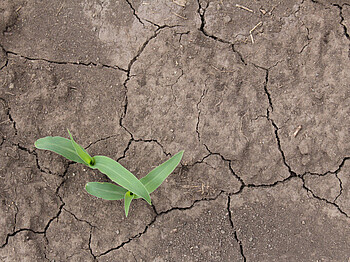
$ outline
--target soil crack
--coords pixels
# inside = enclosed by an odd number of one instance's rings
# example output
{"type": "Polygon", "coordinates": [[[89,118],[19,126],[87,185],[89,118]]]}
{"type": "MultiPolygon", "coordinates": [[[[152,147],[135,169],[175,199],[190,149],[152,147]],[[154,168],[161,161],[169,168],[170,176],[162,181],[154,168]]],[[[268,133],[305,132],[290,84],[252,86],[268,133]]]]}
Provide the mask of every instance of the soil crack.
{"type": "Polygon", "coordinates": [[[98,227],[94,225],[90,222],[86,220],[78,218],[73,212],[63,207],[63,210],[68,213],[76,219],[77,221],[86,223],[87,224],[92,228],[96,228],[98,227]]]}
{"type": "Polygon", "coordinates": [[[220,157],[223,161],[228,163],[229,165],[230,172],[231,172],[233,176],[239,180],[241,184],[240,189],[235,193],[233,194],[237,194],[241,193],[244,188],[245,187],[247,186],[242,178],[235,173],[232,167],[232,160],[227,159],[221,154],[216,152],[212,152],[208,147],[206,144],[203,144],[208,152],[211,153],[207,156],[214,155],[216,155],[220,157]]]}
{"type": "Polygon", "coordinates": [[[128,105],[128,89],[127,84],[129,81],[131,77],[131,70],[133,65],[137,60],[151,40],[157,37],[161,30],[168,26],[163,26],[165,27],[159,27],[150,38],[147,39],[140,48],[136,55],[129,62],[127,70],[126,69],[127,77],[123,84],[125,91],[124,103],[123,107],[124,109],[120,117],[119,125],[125,130],[133,137],[131,133],[123,124],[123,120],[125,117],[127,113],[128,105]]]}
{"type": "Polygon", "coordinates": [[[222,43],[231,45],[232,51],[236,54],[237,54],[241,62],[245,65],[247,65],[247,64],[241,53],[236,50],[235,48],[235,44],[228,41],[220,38],[214,35],[208,33],[205,29],[206,21],[205,22],[205,17],[206,9],[208,8],[209,4],[209,2],[207,2],[205,7],[202,6],[200,2],[200,0],[197,0],[198,5],[198,9],[197,11],[199,15],[201,20],[201,24],[199,30],[201,32],[207,37],[208,37],[214,40],[222,43]]]}
{"type": "Polygon", "coordinates": [[[268,88],[269,74],[269,70],[274,67],[278,65],[278,61],[276,64],[269,68],[264,68],[260,66],[253,64],[255,67],[264,70],[265,72],[264,90],[269,102],[269,108],[267,108],[266,119],[270,122],[274,129],[275,137],[275,138],[277,142],[277,146],[282,158],[284,164],[287,168],[290,174],[290,176],[284,180],[297,176],[297,175],[291,168],[287,162],[286,159],[284,151],[282,150],[281,141],[278,132],[279,128],[272,118],[270,118],[270,107],[272,113],[274,109],[273,104],[273,103],[270,92],[269,92],[268,88]]]}
{"type": "Polygon", "coordinates": [[[29,228],[21,228],[23,229],[19,229],[14,232],[7,234],[4,244],[3,243],[0,247],[0,249],[4,248],[8,244],[9,238],[13,237],[19,233],[22,232],[27,231],[31,232],[35,234],[44,234],[44,232],[39,231],[35,231],[29,228]]]}
{"type": "Polygon", "coordinates": [[[8,63],[8,56],[6,51],[0,44],[0,50],[1,48],[0,53],[1,51],[4,55],[5,53],[5,61],[4,65],[0,67],[0,71],[1,70],[6,67],[7,67],[8,63]]]}
{"type": "Polygon", "coordinates": [[[174,85],[176,85],[180,79],[181,78],[183,77],[184,73],[184,72],[182,68],[178,68],[181,70],[181,73],[179,77],[178,76],[174,83],[173,83],[169,85],[165,85],[170,87],[172,92],[172,97],[173,95],[175,105],[178,107],[177,102],[177,98],[175,94],[174,89],[173,90],[174,85]]]}
{"type": "Polygon", "coordinates": [[[275,137],[277,142],[278,149],[282,157],[283,162],[284,164],[287,168],[290,174],[290,177],[294,177],[298,175],[294,172],[286,161],[286,159],[283,149],[282,151],[281,143],[278,132],[279,128],[278,127],[274,121],[274,120],[269,117],[269,110],[267,110],[267,118],[270,122],[274,128],[275,137]]]}
{"type": "Polygon", "coordinates": [[[25,56],[12,51],[6,51],[6,53],[15,56],[20,57],[27,60],[32,61],[41,61],[54,64],[63,65],[72,65],[89,67],[106,68],[117,70],[119,70],[125,73],[127,72],[127,70],[118,66],[114,66],[105,64],[101,64],[94,62],[86,62],[76,61],[78,62],[60,61],[50,60],[45,58],[41,58],[31,57],[25,56]]]}
{"type": "Polygon", "coordinates": [[[333,202],[335,203],[340,196],[342,195],[343,191],[343,185],[342,181],[339,177],[338,174],[335,174],[335,175],[338,180],[340,189],[339,193],[335,198],[333,202]]]}
{"type": "Polygon", "coordinates": [[[305,182],[304,175],[300,177],[302,179],[303,183],[303,188],[314,197],[314,198],[331,205],[338,209],[338,210],[341,214],[347,216],[345,217],[350,218],[346,212],[341,209],[339,205],[334,202],[332,202],[326,199],[316,195],[311,189],[306,186],[305,182]]]}
{"type": "Polygon", "coordinates": [[[136,10],[135,9],[129,0],[126,0],[127,3],[132,10],[133,12],[133,14],[140,23],[144,26],[144,24],[140,18],[137,14],[136,10]]]}
{"type": "MultiPolygon", "coordinates": [[[[155,139],[135,139],[134,136],[123,123],[123,121],[126,116],[128,108],[128,89],[127,84],[131,78],[132,77],[131,72],[132,67],[137,60],[150,42],[151,40],[156,38],[163,29],[168,28],[173,28],[178,26],[174,25],[176,26],[171,26],[163,25],[165,26],[160,26],[155,30],[153,35],[146,40],[140,48],[138,52],[130,61],[128,65],[127,73],[127,77],[124,82],[123,84],[125,92],[123,109],[124,108],[119,120],[119,124],[131,137],[127,147],[124,151],[124,155],[123,156],[118,159],[118,161],[126,156],[125,155],[125,154],[129,147],[132,141],[136,141],[137,142],[141,141],[146,142],[156,142],[162,148],[165,155],[169,156],[170,154],[166,152],[163,146],[155,139]]],[[[182,75],[176,80],[178,81],[182,75]]]]}
{"type": "MultiPolygon", "coordinates": [[[[11,114],[11,109],[6,100],[0,97],[0,100],[3,104],[6,109],[6,114],[8,117],[8,122],[9,120],[12,124],[15,131],[15,135],[16,137],[18,133],[16,121],[14,119],[11,114]]],[[[2,123],[4,123],[3,121],[2,123]]],[[[5,139],[4,137],[3,139],[5,139]]]]}
{"type": "Polygon", "coordinates": [[[339,9],[339,13],[340,19],[341,19],[339,23],[343,28],[345,37],[350,41],[350,36],[347,28],[345,24],[344,23],[345,17],[344,19],[343,12],[343,6],[347,5],[348,6],[350,5],[345,4],[341,5],[337,4],[331,4],[334,6],[338,8],[339,9]]]}
{"type": "Polygon", "coordinates": [[[203,89],[202,92],[200,99],[196,106],[198,114],[197,116],[196,131],[199,142],[201,142],[201,138],[199,130],[199,126],[200,120],[201,111],[199,107],[199,106],[201,103],[206,94],[207,94],[208,90],[209,89],[203,89]]]}
{"type": "Polygon", "coordinates": [[[304,26],[307,32],[306,39],[307,37],[307,43],[302,47],[298,53],[298,54],[302,54],[303,52],[309,45],[311,43],[312,37],[310,37],[311,32],[310,31],[310,30],[305,24],[303,20],[301,20],[302,25],[304,26]]]}
{"type": "MultiPolygon", "coordinates": [[[[271,95],[267,87],[268,86],[269,76],[269,68],[264,68],[260,66],[253,64],[256,68],[260,69],[265,71],[265,76],[264,85],[263,83],[265,93],[268,99],[269,105],[270,109],[271,107],[271,111],[272,113],[274,109],[273,106],[271,95]]],[[[278,64],[274,65],[275,66],[278,64]]]]}
{"type": "Polygon", "coordinates": [[[267,188],[276,186],[287,182],[293,178],[298,176],[292,171],[290,171],[290,176],[282,180],[279,180],[271,184],[246,184],[242,178],[238,175],[236,173],[233,169],[232,164],[232,160],[227,159],[222,155],[220,153],[212,152],[204,143],[204,145],[206,148],[210,153],[209,155],[205,157],[205,158],[211,155],[215,155],[220,156],[222,160],[229,163],[229,167],[230,171],[234,177],[235,177],[240,181],[241,185],[240,189],[236,192],[232,193],[229,194],[233,195],[232,194],[236,195],[241,193],[242,192],[244,188],[256,188],[260,187],[267,188]]]}
{"type": "MultiPolygon", "coordinates": [[[[129,141],[125,149],[124,150],[123,155],[117,159],[117,163],[118,162],[122,159],[126,158],[126,154],[128,150],[129,150],[132,143],[134,142],[139,143],[137,142],[152,143],[156,143],[162,150],[164,155],[167,156],[171,156],[171,154],[165,151],[164,147],[163,146],[160,142],[155,139],[134,139],[134,137],[132,136],[129,141]]],[[[130,134],[132,135],[131,132],[130,134]]]]}
{"type": "Polygon", "coordinates": [[[39,234],[44,235],[44,237],[48,243],[48,240],[46,236],[46,233],[49,227],[54,220],[58,218],[62,211],[63,207],[65,204],[62,202],[56,215],[50,219],[44,228],[44,230],[42,231],[36,231],[32,229],[28,228],[22,228],[15,231],[6,235],[5,243],[0,246],[0,249],[5,247],[8,243],[10,238],[13,237],[19,233],[24,231],[28,231],[33,233],[35,234],[39,234]]]}
{"type": "Polygon", "coordinates": [[[91,245],[92,235],[92,226],[90,229],[89,236],[89,240],[88,245],[90,253],[94,260],[96,260],[96,256],[93,252],[91,245]]]}
{"type": "Polygon", "coordinates": [[[307,174],[313,175],[320,176],[320,177],[325,176],[329,174],[334,174],[337,179],[338,179],[339,183],[340,191],[338,195],[335,198],[333,202],[335,203],[338,198],[340,197],[343,192],[343,185],[342,181],[339,177],[338,174],[341,170],[347,160],[350,160],[350,157],[345,157],[340,164],[336,170],[332,171],[328,171],[322,174],[315,173],[311,172],[308,172],[300,176],[303,177],[307,174]]]}
{"type": "Polygon", "coordinates": [[[114,247],[98,255],[96,255],[96,258],[103,256],[115,250],[122,248],[129,243],[135,239],[139,238],[146,233],[147,233],[148,229],[156,222],[157,218],[165,214],[167,214],[175,210],[180,210],[180,211],[192,209],[194,207],[196,203],[204,201],[214,201],[225,191],[220,191],[215,197],[211,198],[205,198],[197,200],[194,200],[192,204],[190,206],[186,207],[173,207],[168,210],[158,213],[154,205],[152,205],[155,214],[156,214],[151,222],[147,225],[145,227],[143,231],[135,235],[122,243],[116,247],[114,247]]]}
{"type": "Polygon", "coordinates": [[[229,194],[228,196],[227,209],[229,217],[229,221],[232,228],[234,232],[234,237],[239,246],[240,250],[240,253],[242,257],[244,262],[246,261],[246,256],[245,258],[243,246],[241,239],[240,241],[238,237],[237,230],[235,228],[233,221],[231,212],[230,207],[231,198],[229,194]]]}
{"type": "Polygon", "coordinates": [[[34,156],[35,158],[36,166],[39,171],[47,174],[54,175],[52,171],[51,170],[42,168],[39,163],[39,158],[37,153],[34,149],[33,151],[23,146],[22,146],[18,143],[13,143],[11,142],[12,145],[18,148],[18,149],[28,153],[29,154],[34,156]]]}
{"type": "Polygon", "coordinates": [[[78,218],[74,213],[70,211],[65,208],[62,209],[65,211],[72,216],[73,216],[73,218],[80,222],[82,222],[88,224],[90,228],[89,235],[89,241],[88,243],[89,251],[94,260],[96,260],[96,258],[95,254],[94,254],[91,246],[92,230],[93,228],[97,228],[98,227],[92,224],[88,221],[83,219],[78,218]]]}
{"type": "Polygon", "coordinates": [[[111,135],[109,136],[100,138],[95,141],[90,143],[89,145],[85,147],[85,151],[86,150],[93,145],[94,145],[102,141],[104,141],[117,136],[118,135],[111,135]]]}
{"type": "Polygon", "coordinates": [[[176,33],[176,35],[179,35],[179,39],[178,43],[182,44],[181,43],[183,34],[184,35],[189,35],[190,33],[189,29],[188,31],[184,32],[176,33]]]}

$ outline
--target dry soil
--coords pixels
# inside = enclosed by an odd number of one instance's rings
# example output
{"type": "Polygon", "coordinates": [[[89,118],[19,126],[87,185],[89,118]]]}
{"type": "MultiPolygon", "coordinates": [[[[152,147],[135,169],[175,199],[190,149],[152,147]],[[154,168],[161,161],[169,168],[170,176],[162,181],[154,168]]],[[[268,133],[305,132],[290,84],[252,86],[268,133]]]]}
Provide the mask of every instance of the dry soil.
{"type": "Polygon", "coordinates": [[[7,261],[303,261],[350,261],[350,0],[254,0],[79,0],[75,1],[35,0],[0,0],[0,261],[7,261]],[[34,140],[49,135],[67,137],[67,127],[92,155],[101,154],[116,159],[139,178],[180,150],[186,150],[181,164],[152,196],[153,206],[140,199],[133,202],[128,218],[124,217],[123,202],[97,199],[85,192],[84,185],[90,181],[109,181],[100,173],[71,162],[55,154],[34,149],[34,140]]]}

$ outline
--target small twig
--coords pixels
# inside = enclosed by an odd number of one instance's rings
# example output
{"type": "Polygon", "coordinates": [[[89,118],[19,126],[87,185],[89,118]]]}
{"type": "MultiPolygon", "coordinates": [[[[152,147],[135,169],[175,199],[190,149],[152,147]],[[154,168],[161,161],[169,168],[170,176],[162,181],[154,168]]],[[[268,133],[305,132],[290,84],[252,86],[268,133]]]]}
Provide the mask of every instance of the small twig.
{"type": "Polygon", "coordinates": [[[181,186],[184,188],[197,188],[200,186],[194,186],[186,185],[181,186]]]}
{"type": "Polygon", "coordinates": [[[218,68],[213,65],[210,66],[212,67],[216,70],[223,73],[232,73],[235,71],[223,70],[222,70],[218,68]]]}
{"type": "Polygon", "coordinates": [[[222,102],[222,100],[219,101],[219,102],[214,105],[214,108],[218,107],[222,102]]]}
{"type": "Polygon", "coordinates": [[[240,8],[249,12],[254,13],[254,11],[247,7],[237,4],[236,3],[236,7],[240,8]]]}
{"type": "Polygon", "coordinates": [[[273,6],[271,10],[269,11],[269,15],[272,15],[272,13],[274,10],[276,6],[277,5],[273,6]]]}
{"type": "Polygon", "coordinates": [[[303,126],[299,125],[293,134],[294,136],[295,137],[296,137],[302,128],[302,127],[303,126]]]}
{"type": "Polygon", "coordinates": [[[250,32],[250,36],[252,44],[256,43],[254,41],[254,40],[253,36],[250,32]]]}
{"type": "Polygon", "coordinates": [[[22,7],[23,6],[19,6],[15,11],[16,13],[19,12],[22,7]]]}
{"type": "Polygon", "coordinates": [[[262,22],[261,21],[253,27],[250,31],[251,34],[255,29],[261,25],[262,25],[262,22]]]}
{"type": "Polygon", "coordinates": [[[65,2],[63,2],[60,7],[56,14],[56,18],[58,16],[63,7],[64,3],[65,2]]]}
{"type": "Polygon", "coordinates": [[[8,119],[7,120],[0,122],[0,125],[11,121],[12,120],[8,119]]]}
{"type": "Polygon", "coordinates": [[[170,12],[173,14],[185,20],[187,20],[187,18],[178,14],[174,12],[170,12]]]}
{"type": "Polygon", "coordinates": [[[261,21],[253,27],[249,32],[251,39],[253,45],[254,43],[254,39],[252,33],[256,28],[262,25],[262,22],[261,21]]]}
{"type": "Polygon", "coordinates": [[[178,1],[173,0],[173,3],[177,5],[182,7],[186,7],[186,5],[176,2],[178,1]]]}

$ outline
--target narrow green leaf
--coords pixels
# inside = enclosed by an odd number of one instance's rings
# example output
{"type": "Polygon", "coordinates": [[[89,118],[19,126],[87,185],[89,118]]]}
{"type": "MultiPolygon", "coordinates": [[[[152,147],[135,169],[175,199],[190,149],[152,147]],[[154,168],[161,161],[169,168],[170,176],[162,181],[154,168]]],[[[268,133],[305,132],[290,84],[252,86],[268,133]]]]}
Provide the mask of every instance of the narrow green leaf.
{"type": "Polygon", "coordinates": [[[86,184],[85,188],[88,193],[99,198],[101,198],[107,200],[119,200],[123,199],[126,192],[128,192],[127,190],[121,187],[111,183],[103,182],[90,182],[86,184]]]}
{"type": "Polygon", "coordinates": [[[180,162],[182,158],[184,151],[180,151],[180,152],[176,154],[171,158],[162,164],[155,168],[149,173],[144,177],[140,179],[142,183],[146,188],[149,193],[151,193],[159,187],[163,182],[174,170],[180,162]]]}
{"type": "Polygon", "coordinates": [[[36,148],[40,149],[49,150],[54,152],[70,160],[75,162],[84,164],[84,162],[79,156],[76,152],[74,147],[69,139],[57,136],[54,137],[50,136],[46,136],[48,137],[41,138],[37,140],[34,144],[36,148]]]}
{"type": "Polygon", "coordinates": [[[129,191],[125,193],[124,200],[125,214],[127,218],[128,214],[128,213],[130,205],[134,197],[134,195],[129,191]]]}
{"type": "Polygon", "coordinates": [[[96,168],[102,173],[107,175],[111,180],[135,194],[143,198],[151,205],[151,199],[147,190],[143,184],[129,171],[120,164],[114,160],[108,157],[104,156],[94,156],[95,164],[91,167],[95,169],[96,168]]]}
{"type": "Polygon", "coordinates": [[[176,154],[171,158],[162,164],[155,168],[149,173],[144,177],[140,179],[141,182],[145,187],[149,193],[151,193],[159,187],[163,182],[174,170],[180,162],[182,158],[184,151],[180,151],[180,152],[176,154]]]}
{"type": "Polygon", "coordinates": [[[85,149],[75,142],[69,130],[67,128],[70,138],[71,138],[71,142],[74,148],[79,157],[83,160],[86,165],[93,165],[93,159],[85,150],[85,149]]]}

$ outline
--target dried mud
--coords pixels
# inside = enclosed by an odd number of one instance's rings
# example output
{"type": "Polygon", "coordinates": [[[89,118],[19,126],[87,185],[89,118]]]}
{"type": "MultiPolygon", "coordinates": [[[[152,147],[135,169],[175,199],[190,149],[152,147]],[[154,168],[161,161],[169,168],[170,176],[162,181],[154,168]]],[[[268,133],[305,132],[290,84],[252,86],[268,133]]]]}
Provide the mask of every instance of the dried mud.
{"type": "Polygon", "coordinates": [[[238,1],[185,0],[161,1],[109,1],[83,0],[74,2],[22,0],[0,2],[0,261],[328,261],[349,261],[350,254],[350,2],[342,0],[254,1],[245,3],[238,1]],[[152,196],[152,206],[141,200],[134,201],[128,218],[124,217],[123,202],[98,200],[83,190],[88,181],[109,181],[96,170],[90,170],[54,154],[34,149],[34,140],[49,135],[66,137],[67,127],[92,155],[103,154],[115,159],[139,177],[181,150],[186,150],[181,164],[152,196]]]}

